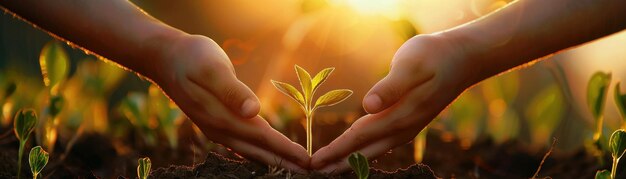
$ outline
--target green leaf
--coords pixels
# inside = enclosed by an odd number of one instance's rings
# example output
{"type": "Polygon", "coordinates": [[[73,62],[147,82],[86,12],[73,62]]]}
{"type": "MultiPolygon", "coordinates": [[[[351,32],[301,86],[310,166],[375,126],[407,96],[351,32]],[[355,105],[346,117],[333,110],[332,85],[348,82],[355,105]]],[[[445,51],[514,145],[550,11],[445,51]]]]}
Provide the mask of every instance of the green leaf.
{"type": "Polygon", "coordinates": [[[312,98],[311,100],[313,94],[312,91],[312,80],[310,74],[305,70],[299,66],[297,65],[295,65],[295,69],[300,82],[304,98],[305,103],[304,103],[307,108],[312,100],[312,98]]]}
{"type": "Polygon", "coordinates": [[[369,165],[366,157],[361,154],[362,153],[355,152],[350,155],[348,159],[350,165],[359,179],[367,179],[369,176],[369,165]]]}
{"type": "Polygon", "coordinates": [[[594,118],[597,120],[601,118],[603,113],[604,105],[608,88],[610,84],[611,78],[611,73],[595,72],[588,83],[587,92],[587,98],[588,106],[590,109],[594,118]]]}
{"type": "Polygon", "coordinates": [[[24,141],[27,140],[30,134],[35,126],[37,122],[37,116],[34,110],[32,109],[22,109],[15,115],[14,122],[14,131],[16,136],[20,141],[24,141]]]}
{"type": "Polygon", "coordinates": [[[616,105],[617,105],[621,115],[622,119],[622,120],[626,121],[626,94],[622,94],[620,88],[620,82],[618,82],[615,87],[614,92],[614,98],[616,105]]]}
{"type": "Polygon", "coordinates": [[[147,157],[142,158],[138,159],[138,164],[137,170],[138,178],[141,179],[147,179],[151,169],[151,160],[147,157]]]}
{"type": "Polygon", "coordinates": [[[61,44],[57,41],[51,41],[45,45],[41,52],[39,60],[44,82],[46,86],[53,88],[58,84],[62,82],[67,77],[69,60],[67,55],[61,44]]]}
{"type": "Polygon", "coordinates": [[[327,68],[317,73],[313,79],[312,80],[312,85],[313,87],[312,92],[315,93],[315,92],[323,82],[327,81],[326,80],[334,70],[336,68],[332,67],[331,68],[327,68]]]}
{"type": "Polygon", "coordinates": [[[353,93],[351,90],[345,89],[340,89],[338,90],[333,90],[325,94],[318,98],[314,107],[314,109],[317,108],[321,107],[330,106],[337,104],[342,101],[346,99],[353,93]]]}
{"type": "Polygon", "coordinates": [[[540,91],[533,97],[530,100],[525,111],[525,115],[528,120],[531,140],[533,144],[540,145],[548,144],[550,139],[565,113],[565,100],[560,87],[555,84],[551,84],[540,91]]]}
{"type": "Polygon", "coordinates": [[[621,157],[626,149],[626,131],[623,129],[617,129],[611,136],[609,140],[609,145],[613,158],[621,158],[621,157]]]}
{"type": "Polygon", "coordinates": [[[37,147],[32,148],[29,154],[29,163],[33,177],[33,178],[37,178],[37,177],[48,162],[49,156],[49,154],[39,146],[35,146],[37,147]]]}
{"type": "Polygon", "coordinates": [[[64,105],[64,97],[61,95],[55,95],[50,98],[50,104],[48,107],[49,112],[52,117],[54,117],[58,115],[61,111],[64,105]]]}
{"type": "Polygon", "coordinates": [[[601,171],[597,171],[596,176],[595,174],[595,179],[611,179],[611,172],[607,170],[603,170],[601,171]]]}
{"type": "Polygon", "coordinates": [[[285,83],[277,81],[271,80],[272,84],[280,91],[290,97],[295,100],[303,107],[305,106],[303,95],[295,88],[292,85],[285,83]]]}

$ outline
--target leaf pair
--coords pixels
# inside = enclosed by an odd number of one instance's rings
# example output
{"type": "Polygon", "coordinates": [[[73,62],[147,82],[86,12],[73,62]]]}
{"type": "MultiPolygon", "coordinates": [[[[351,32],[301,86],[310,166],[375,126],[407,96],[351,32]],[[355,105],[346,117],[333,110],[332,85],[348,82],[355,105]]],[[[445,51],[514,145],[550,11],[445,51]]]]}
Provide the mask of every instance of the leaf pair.
{"type": "Polygon", "coordinates": [[[296,88],[289,84],[277,81],[271,80],[274,86],[280,91],[293,99],[300,104],[308,115],[320,107],[331,106],[337,104],[342,101],[348,98],[353,92],[347,89],[343,89],[333,90],[319,97],[313,106],[312,99],[314,94],[321,84],[326,81],[329,76],[333,72],[334,68],[327,68],[321,71],[313,77],[305,70],[299,66],[295,64],[295,69],[298,76],[302,91],[302,93],[296,89],[296,88]]]}
{"type": "Polygon", "coordinates": [[[141,179],[147,179],[151,169],[151,162],[150,158],[146,157],[138,159],[138,165],[137,170],[138,178],[141,179]]]}

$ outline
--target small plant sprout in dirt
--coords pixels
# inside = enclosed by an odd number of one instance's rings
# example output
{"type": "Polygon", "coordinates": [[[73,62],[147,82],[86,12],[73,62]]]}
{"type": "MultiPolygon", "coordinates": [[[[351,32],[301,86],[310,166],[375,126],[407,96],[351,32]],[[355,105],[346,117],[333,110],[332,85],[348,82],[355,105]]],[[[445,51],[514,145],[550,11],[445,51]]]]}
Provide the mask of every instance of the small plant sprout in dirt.
{"type": "Polygon", "coordinates": [[[41,51],[39,59],[40,67],[44,83],[49,92],[49,105],[42,114],[39,125],[37,129],[36,135],[37,142],[42,144],[43,148],[53,153],[53,151],[57,138],[59,119],[57,119],[58,114],[60,113],[65,101],[61,93],[63,87],[67,80],[69,72],[69,58],[62,45],[59,41],[54,40],[47,43],[41,51]]]}
{"type": "Polygon", "coordinates": [[[626,150],[626,131],[623,129],[617,129],[611,136],[609,140],[609,145],[613,160],[611,172],[611,178],[616,178],[616,172],[620,158],[624,155],[624,151],[626,150]]]}
{"type": "Polygon", "coordinates": [[[138,159],[138,165],[137,170],[138,178],[141,179],[147,179],[150,173],[151,167],[151,162],[150,158],[146,157],[138,159]]]}
{"type": "Polygon", "coordinates": [[[361,153],[355,152],[350,155],[348,159],[349,163],[351,167],[354,171],[358,179],[367,179],[369,176],[369,166],[367,158],[363,155],[361,153]]]}
{"type": "Polygon", "coordinates": [[[24,147],[29,138],[30,135],[37,122],[37,115],[33,109],[22,109],[15,115],[14,122],[14,129],[15,135],[19,141],[18,158],[18,165],[17,178],[20,178],[21,170],[21,160],[23,156],[24,147]]]}
{"type": "Polygon", "coordinates": [[[295,100],[300,105],[304,112],[306,117],[307,150],[310,157],[312,154],[312,122],[314,111],[318,108],[337,104],[349,97],[353,92],[347,89],[343,89],[333,90],[319,97],[313,105],[312,99],[315,92],[319,87],[329,76],[334,71],[334,67],[324,69],[317,74],[312,78],[310,74],[298,65],[295,65],[295,69],[299,79],[302,91],[302,93],[296,89],[296,88],[289,84],[272,80],[271,81],[275,87],[283,93],[295,100]]]}
{"type": "Polygon", "coordinates": [[[37,147],[32,148],[29,154],[29,163],[33,178],[33,179],[37,179],[40,173],[46,165],[48,163],[49,155],[48,153],[39,146],[35,146],[37,147]]]}
{"type": "Polygon", "coordinates": [[[596,176],[595,174],[595,179],[611,179],[611,172],[610,172],[607,170],[600,170],[602,171],[597,171],[596,176]]]}
{"type": "Polygon", "coordinates": [[[591,78],[588,83],[587,90],[587,98],[588,106],[591,111],[594,118],[596,122],[596,130],[593,136],[594,142],[598,145],[601,137],[603,126],[603,114],[607,93],[611,80],[611,74],[602,72],[595,72],[591,78]]]}

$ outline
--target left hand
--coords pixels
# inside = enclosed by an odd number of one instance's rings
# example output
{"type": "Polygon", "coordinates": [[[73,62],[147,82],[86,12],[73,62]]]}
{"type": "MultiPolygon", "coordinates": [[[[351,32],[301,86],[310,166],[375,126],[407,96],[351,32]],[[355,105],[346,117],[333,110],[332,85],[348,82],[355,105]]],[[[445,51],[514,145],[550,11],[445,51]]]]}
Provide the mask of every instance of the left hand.
{"type": "Polygon", "coordinates": [[[353,123],[351,127],[327,146],[320,149],[312,156],[311,163],[312,168],[324,173],[344,172],[350,168],[347,158],[353,152],[360,152],[370,160],[397,146],[404,144],[410,141],[427,125],[450,103],[467,88],[478,81],[478,70],[472,67],[479,65],[473,65],[463,49],[456,45],[449,39],[441,34],[433,35],[419,35],[410,39],[399,49],[394,57],[389,74],[372,88],[364,99],[363,106],[369,114],[362,117],[353,123]]]}

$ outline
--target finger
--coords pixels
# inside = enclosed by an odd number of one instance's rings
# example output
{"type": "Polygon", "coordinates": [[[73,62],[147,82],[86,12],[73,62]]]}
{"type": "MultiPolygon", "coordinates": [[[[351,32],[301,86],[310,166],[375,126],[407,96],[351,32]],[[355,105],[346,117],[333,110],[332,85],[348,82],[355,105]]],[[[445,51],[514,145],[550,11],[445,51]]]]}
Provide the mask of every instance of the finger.
{"type": "MultiPolygon", "coordinates": [[[[197,98],[206,101],[210,103],[195,107],[199,109],[194,114],[194,116],[203,116],[204,120],[192,118],[203,131],[211,131],[211,133],[218,131],[229,134],[230,137],[236,138],[258,146],[266,150],[272,151],[284,158],[303,167],[308,168],[310,158],[304,148],[298,144],[291,141],[285,136],[270,126],[268,122],[259,116],[246,120],[239,120],[241,118],[225,111],[225,107],[222,104],[209,102],[218,100],[210,93],[200,90],[195,93],[197,98]],[[205,119],[208,115],[209,119],[205,119]]],[[[200,87],[192,83],[188,88],[189,90],[200,89],[200,87]]]]}
{"type": "Polygon", "coordinates": [[[307,173],[307,170],[292,162],[281,157],[281,156],[252,144],[240,140],[234,139],[229,139],[228,146],[239,154],[245,157],[267,164],[274,166],[278,166],[294,172],[301,173],[307,173]]]}
{"type": "Polygon", "coordinates": [[[371,114],[377,113],[391,106],[401,99],[407,92],[426,81],[430,80],[434,76],[426,74],[423,74],[419,72],[415,72],[408,69],[404,69],[407,67],[394,67],[387,76],[374,85],[366,95],[363,101],[363,106],[366,111],[371,114]]]}
{"type": "MultiPolygon", "coordinates": [[[[204,72],[203,75],[195,75],[188,77],[190,81],[200,86],[204,89],[210,91],[215,96],[228,108],[235,114],[246,119],[256,116],[260,110],[260,102],[250,88],[236,78],[235,74],[230,72],[228,69],[214,69],[213,72],[204,72]]],[[[215,68],[226,68],[224,67],[212,67],[215,68]]]]}
{"type": "Polygon", "coordinates": [[[237,134],[237,136],[251,143],[259,146],[267,150],[272,151],[278,155],[286,159],[303,167],[308,168],[310,158],[307,153],[305,149],[300,145],[292,141],[281,133],[276,130],[270,126],[268,122],[262,118],[258,116],[252,119],[241,121],[242,122],[250,121],[249,124],[234,124],[237,126],[243,126],[241,127],[235,127],[237,128],[232,130],[237,134]],[[245,125],[253,125],[252,128],[244,128],[245,125]]]}
{"type": "Polygon", "coordinates": [[[376,120],[375,116],[371,115],[367,115],[357,120],[349,129],[347,129],[344,133],[334,140],[328,145],[319,149],[318,151],[314,153],[311,159],[311,168],[316,169],[320,168],[330,163],[333,163],[341,159],[365,145],[381,137],[386,131],[383,129],[379,129],[380,124],[374,123],[376,120]]]}

